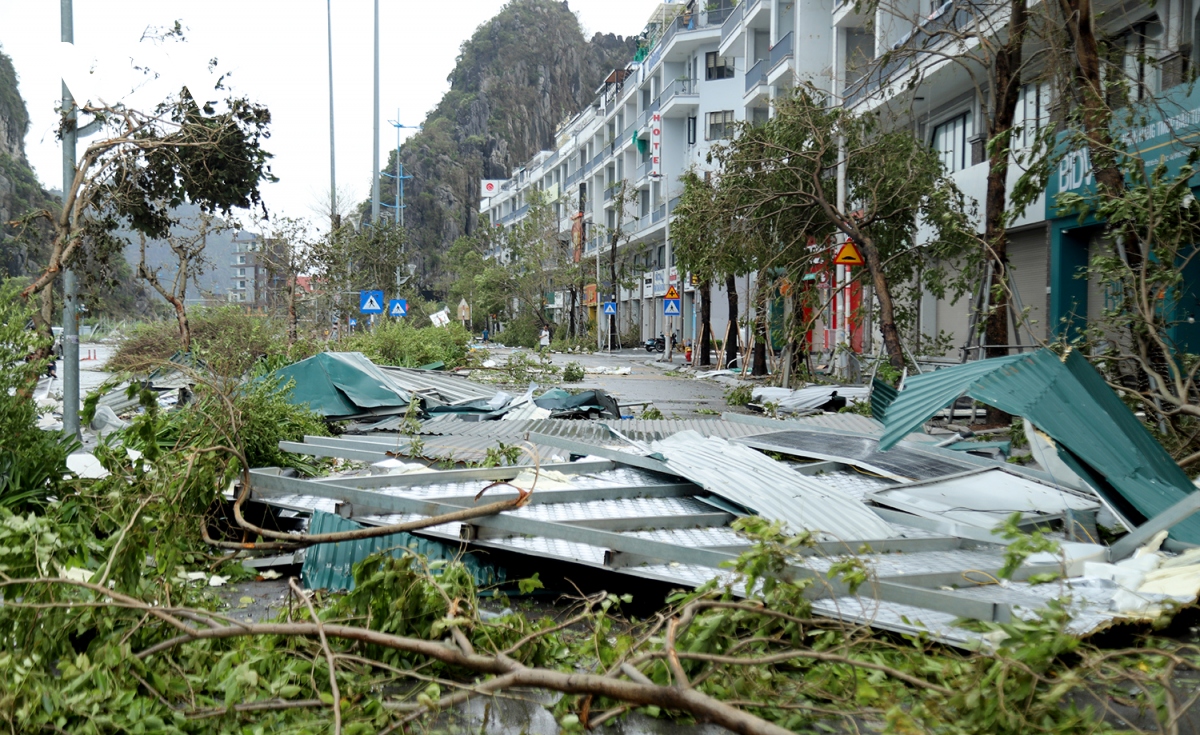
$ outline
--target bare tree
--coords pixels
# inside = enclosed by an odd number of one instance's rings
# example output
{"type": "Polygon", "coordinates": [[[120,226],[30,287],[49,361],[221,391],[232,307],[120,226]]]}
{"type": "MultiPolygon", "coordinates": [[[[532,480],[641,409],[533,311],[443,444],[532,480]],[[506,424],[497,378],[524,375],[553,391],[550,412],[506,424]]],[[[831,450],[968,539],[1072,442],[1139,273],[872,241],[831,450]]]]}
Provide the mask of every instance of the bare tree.
{"type": "Polygon", "coordinates": [[[289,343],[296,341],[298,329],[298,313],[297,304],[301,290],[298,279],[314,267],[317,248],[308,239],[309,224],[305,221],[284,217],[273,221],[270,234],[265,238],[260,254],[268,273],[268,281],[273,284],[282,279],[289,343]]]}
{"type": "Polygon", "coordinates": [[[213,216],[201,213],[194,221],[195,229],[185,228],[181,231],[171,231],[166,238],[167,245],[175,257],[175,272],[169,281],[161,275],[161,267],[151,267],[147,260],[147,239],[145,233],[139,231],[139,255],[138,276],[143,279],[173,307],[178,324],[182,351],[189,354],[191,350],[191,335],[186,306],[188,283],[203,273],[207,263],[205,252],[209,233],[213,230],[213,216]]]}

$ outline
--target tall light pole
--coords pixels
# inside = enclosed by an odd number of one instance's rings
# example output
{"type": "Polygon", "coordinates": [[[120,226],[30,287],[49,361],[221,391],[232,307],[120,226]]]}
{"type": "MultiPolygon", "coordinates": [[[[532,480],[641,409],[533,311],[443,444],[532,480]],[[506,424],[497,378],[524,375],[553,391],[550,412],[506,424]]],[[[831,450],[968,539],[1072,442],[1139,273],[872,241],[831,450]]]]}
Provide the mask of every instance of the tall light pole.
{"type": "Polygon", "coordinates": [[[379,55],[380,46],[379,37],[379,0],[374,0],[374,78],[373,131],[373,149],[371,222],[373,226],[378,222],[380,211],[380,170],[379,166],[380,152],[380,101],[379,88],[380,84],[379,55]]]}
{"type": "MultiPolygon", "coordinates": [[[[73,269],[67,267],[63,274],[63,351],[64,371],[63,394],[63,434],[76,438],[79,434],[79,341],[77,315],[77,282],[73,269]]],[[[76,151],[76,136],[75,123],[77,115],[73,98],[65,82],[62,82],[62,108],[67,118],[64,122],[62,139],[63,167],[63,196],[64,206],[75,177],[76,151]]],[[[73,43],[73,0],[61,0],[60,6],[61,42],[73,43]]]]}
{"type": "Polygon", "coordinates": [[[338,210],[337,203],[335,159],[334,97],[334,87],[332,49],[332,29],[331,0],[327,0],[328,63],[329,77],[329,123],[330,145],[330,182],[331,186],[330,195],[331,234],[337,229],[338,210]]]}

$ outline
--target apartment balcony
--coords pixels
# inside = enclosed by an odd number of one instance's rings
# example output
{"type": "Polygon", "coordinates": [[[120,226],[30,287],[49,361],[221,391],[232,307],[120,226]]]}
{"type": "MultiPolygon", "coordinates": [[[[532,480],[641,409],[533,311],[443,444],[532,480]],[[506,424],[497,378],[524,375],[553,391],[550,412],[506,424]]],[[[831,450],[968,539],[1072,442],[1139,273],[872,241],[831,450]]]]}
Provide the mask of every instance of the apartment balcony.
{"type": "Polygon", "coordinates": [[[658,98],[654,99],[643,113],[639,116],[638,127],[640,129],[645,128],[653,114],[660,110],[661,94],[658,98]]]}
{"type": "Polygon", "coordinates": [[[677,117],[692,114],[699,104],[699,96],[697,80],[687,78],[675,80],[668,85],[661,96],[661,109],[663,117],[677,117]]]}
{"type": "Polygon", "coordinates": [[[764,29],[769,27],[769,22],[771,3],[763,0],[743,0],[742,4],[746,6],[744,14],[745,27],[750,28],[755,28],[764,29]]]}
{"type": "MultiPolygon", "coordinates": [[[[677,38],[680,40],[711,41],[716,34],[711,32],[702,34],[698,32],[723,30],[723,23],[734,9],[720,9],[704,12],[682,12],[670,22],[649,58],[650,62],[646,69],[652,72],[666,52],[670,51],[671,45],[677,38]]],[[[685,52],[695,49],[687,48],[685,52]]]]}
{"type": "Polygon", "coordinates": [[[794,44],[793,33],[789,32],[775,43],[771,48],[768,61],[768,70],[766,75],[768,84],[774,84],[788,72],[792,69],[789,63],[793,57],[793,48],[794,44]]]}
{"type": "Polygon", "coordinates": [[[648,160],[638,167],[638,172],[637,181],[642,181],[649,175],[653,167],[653,161],[648,160]]]}
{"type": "Polygon", "coordinates": [[[722,25],[721,38],[718,50],[719,55],[727,55],[731,48],[744,38],[744,19],[747,2],[743,1],[731,10],[722,25]]]}
{"type": "Polygon", "coordinates": [[[615,192],[619,185],[619,183],[605,188],[604,193],[604,201],[607,202],[612,200],[615,192]]]}
{"type": "Polygon", "coordinates": [[[666,212],[666,205],[664,204],[657,208],[651,215],[651,224],[656,224],[660,222],[665,218],[666,212]]]}
{"type": "Polygon", "coordinates": [[[758,94],[766,94],[766,73],[769,63],[769,59],[760,59],[746,72],[745,79],[745,95],[750,96],[758,94]]]}
{"type": "Polygon", "coordinates": [[[965,29],[977,20],[981,20],[980,11],[967,7],[956,7],[953,2],[946,2],[926,18],[919,25],[891,46],[891,52],[910,48],[918,53],[897,53],[885,64],[877,63],[887,57],[882,54],[859,79],[847,81],[843,105],[852,106],[904,74],[906,70],[923,61],[927,63],[940,61],[942,57],[927,53],[921,54],[918,50],[932,49],[951,42],[960,36],[956,33],[965,29]]]}

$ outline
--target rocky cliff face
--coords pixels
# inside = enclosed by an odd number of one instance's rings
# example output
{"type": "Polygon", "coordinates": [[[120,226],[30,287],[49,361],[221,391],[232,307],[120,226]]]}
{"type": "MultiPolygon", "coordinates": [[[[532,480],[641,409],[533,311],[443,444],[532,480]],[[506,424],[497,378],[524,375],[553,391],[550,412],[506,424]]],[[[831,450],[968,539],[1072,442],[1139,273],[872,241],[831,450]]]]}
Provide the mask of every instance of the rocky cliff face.
{"type": "Polygon", "coordinates": [[[24,142],[29,123],[27,109],[18,91],[16,74],[10,58],[0,50],[0,275],[19,275],[28,273],[44,253],[40,237],[33,246],[16,242],[14,228],[8,223],[33,209],[49,207],[49,194],[43,190],[26,160],[24,142]]]}
{"type": "MultiPolygon", "coordinates": [[[[504,178],[539,151],[552,147],[555,127],[591,101],[598,86],[611,69],[625,66],[635,53],[635,40],[602,33],[587,41],[567,3],[548,0],[512,0],[497,16],[481,26],[462,47],[456,67],[449,77],[451,89],[424,122],[424,129],[407,141],[400,152],[405,174],[414,177],[405,184],[406,223],[418,253],[423,283],[435,284],[442,273],[440,256],[458,236],[472,233],[478,221],[479,178],[504,178]]],[[[385,202],[394,200],[395,180],[383,176],[380,191],[385,202]]],[[[393,151],[388,170],[396,170],[393,151]]]]}

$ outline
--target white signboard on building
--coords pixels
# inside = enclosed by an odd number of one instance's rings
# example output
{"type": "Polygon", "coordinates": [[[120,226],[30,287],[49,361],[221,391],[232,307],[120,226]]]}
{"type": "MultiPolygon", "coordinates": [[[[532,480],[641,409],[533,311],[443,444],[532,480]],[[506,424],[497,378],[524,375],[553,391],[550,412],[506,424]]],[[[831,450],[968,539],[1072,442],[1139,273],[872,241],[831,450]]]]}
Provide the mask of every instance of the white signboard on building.
{"type": "Polygon", "coordinates": [[[496,196],[500,191],[505,180],[481,180],[481,198],[488,198],[496,196]]]}
{"type": "Polygon", "coordinates": [[[650,175],[656,177],[661,175],[661,143],[662,121],[660,113],[656,112],[651,115],[650,146],[651,166],[650,175]]]}

